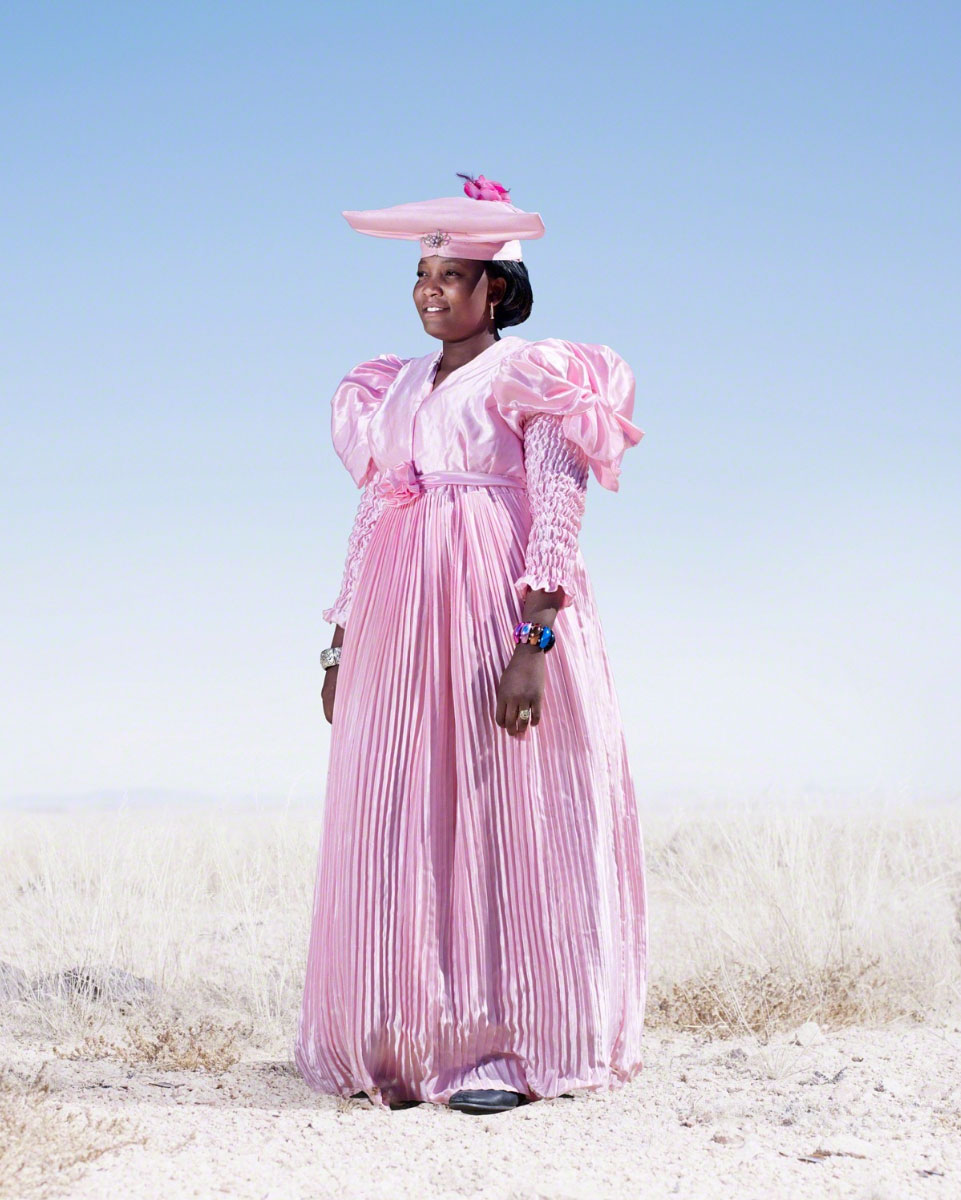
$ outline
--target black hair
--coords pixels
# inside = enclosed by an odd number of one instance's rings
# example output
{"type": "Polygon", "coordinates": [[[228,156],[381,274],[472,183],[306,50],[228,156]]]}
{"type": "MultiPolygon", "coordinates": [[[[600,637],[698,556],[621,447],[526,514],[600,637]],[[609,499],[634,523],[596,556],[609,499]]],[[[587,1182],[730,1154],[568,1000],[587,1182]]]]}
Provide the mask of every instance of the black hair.
{"type": "Polygon", "coordinates": [[[495,304],[495,337],[499,340],[499,329],[520,324],[530,316],[533,304],[533,294],[526,265],[522,261],[508,260],[491,260],[484,263],[488,277],[492,279],[504,279],[507,286],[501,301],[495,304]]]}

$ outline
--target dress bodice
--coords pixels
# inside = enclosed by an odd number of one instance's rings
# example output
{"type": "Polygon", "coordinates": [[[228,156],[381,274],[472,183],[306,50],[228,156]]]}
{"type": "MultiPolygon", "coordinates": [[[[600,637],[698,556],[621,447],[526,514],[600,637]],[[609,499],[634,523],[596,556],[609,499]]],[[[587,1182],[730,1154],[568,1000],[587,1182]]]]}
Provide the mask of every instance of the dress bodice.
{"type": "Polygon", "coordinates": [[[357,365],[339,384],[332,401],[332,438],[336,450],[360,488],[380,472],[411,462],[418,472],[461,471],[490,473],[524,479],[523,425],[536,412],[550,412],[562,419],[565,434],[585,452],[600,484],[615,491],[624,449],[639,442],[644,432],[631,422],[635,393],[634,375],[628,365],[612,348],[553,339],[532,341],[513,335],[501,338],[433,387],[433,379],[443,350],[408,359],[386,354],[357,365]]]}

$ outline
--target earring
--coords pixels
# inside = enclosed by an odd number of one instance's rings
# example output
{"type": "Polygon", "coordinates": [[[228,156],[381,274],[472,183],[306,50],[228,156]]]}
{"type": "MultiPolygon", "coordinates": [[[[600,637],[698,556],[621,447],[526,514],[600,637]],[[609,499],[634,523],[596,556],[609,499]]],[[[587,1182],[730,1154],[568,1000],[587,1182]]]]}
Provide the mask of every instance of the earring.
{"type": "Polygon", "coordinates": [[[494,318],[494,304],[492,301],[490,304],[490,316],[493,321],[494,318]]]}

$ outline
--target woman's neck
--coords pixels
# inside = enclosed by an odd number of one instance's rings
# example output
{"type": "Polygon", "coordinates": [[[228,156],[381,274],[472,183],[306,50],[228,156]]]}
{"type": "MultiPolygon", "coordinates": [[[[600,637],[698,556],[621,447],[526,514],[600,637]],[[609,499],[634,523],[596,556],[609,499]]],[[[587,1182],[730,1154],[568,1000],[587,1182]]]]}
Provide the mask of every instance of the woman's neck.
{"type": "Polygon", "coordinates": [[[441,362],[441,367],[445,373],[455,370],[469,362],[500,339],[495,337],[493,333],[485,330],[468,338],[456,341],[444,341],[441,362]]]}

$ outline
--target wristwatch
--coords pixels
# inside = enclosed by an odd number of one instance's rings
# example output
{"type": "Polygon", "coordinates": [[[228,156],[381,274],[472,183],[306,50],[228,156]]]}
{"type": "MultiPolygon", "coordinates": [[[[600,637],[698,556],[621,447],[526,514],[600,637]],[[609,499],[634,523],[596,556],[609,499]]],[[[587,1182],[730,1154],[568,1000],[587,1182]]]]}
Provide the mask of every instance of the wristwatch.
{"type": "Polygon", "coordinates": [[[325,670],[332,666],[339,665],[341,654],[341,646],[324,648],[320,655],[320,662],[325,670]]]}

